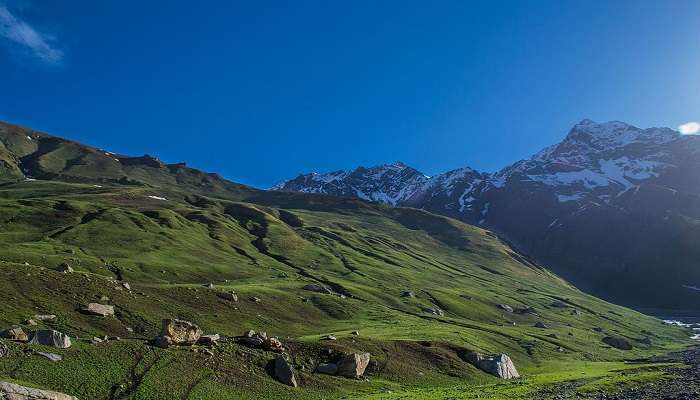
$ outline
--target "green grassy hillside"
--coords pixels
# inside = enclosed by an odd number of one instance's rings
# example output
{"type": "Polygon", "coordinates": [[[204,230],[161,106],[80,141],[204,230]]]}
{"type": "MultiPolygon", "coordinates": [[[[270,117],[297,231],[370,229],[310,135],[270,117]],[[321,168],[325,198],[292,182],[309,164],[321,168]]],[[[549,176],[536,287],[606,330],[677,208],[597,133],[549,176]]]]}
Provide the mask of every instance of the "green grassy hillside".
{"type": "Polygon", "coordinates": [[[457,221],[414,209],[387,207],[333,197],[256,191],[195,170],[158,164],[105,164],[87,147],[30,132],[26,143],[6,129],[0,137],[18,165],[40,180],[7,179],[0,189],[0,328],[20,323],[37,314],[55,314],[56,320],[37,322],[77,338],[69,350],[50,349],[65,358],[55,363],[26,351],[38,347],[6,342],[11,355],[0,358],[0,379],[60,391],[86,399],[150,399],[363,398],[467,398],[479,392],[495,398],[525,398],[540,386],[573,379],[607,379],[621,369],[642,368],[625,362],[687,346],[687,332],[638,313],[589,296],[521,256],[489,232],[457,221]],[[274,354],[225,341],[208,354],[188,348],[155,349],[145,341],[157,336],[162,318],[181,318],[197,323],[207,332],[236,337],[249,328],[281,337],[299,374],[300,388],[292,388],[275,381],[266,369],[274,354]],[[368,350],[373,356],[366,380],[354,380],[312,373],[329,347],[337,353],[368,350]],[[524,378],[504,383],[459,358],[467,350],[509,354],[524,378]],[[78,312],[90,301],[115,305],[115,317],[94,317],[78,312]],[[612,349],[601,340],[607,336],[626,338],[634,347],[627,351],[612,349]],[[333,294],[320,294],[301,289],[310,282],[331,287],[333,294]],[[91,345],[89,338],[116,335],[122,339],[91,345]],[[224,300],[218,294],[229,290],[238,293],[238,302],[224,300]],[[55,271],[62,262],[73,266],[74,274],[55,271]],[[321,341],[327,333],[338,337],[338,341],[321,341]],[[504,311],[499,304],[511,306],[515,312],[504,311]],[[548,329],[533,326],[544,321],[548,329]]]}

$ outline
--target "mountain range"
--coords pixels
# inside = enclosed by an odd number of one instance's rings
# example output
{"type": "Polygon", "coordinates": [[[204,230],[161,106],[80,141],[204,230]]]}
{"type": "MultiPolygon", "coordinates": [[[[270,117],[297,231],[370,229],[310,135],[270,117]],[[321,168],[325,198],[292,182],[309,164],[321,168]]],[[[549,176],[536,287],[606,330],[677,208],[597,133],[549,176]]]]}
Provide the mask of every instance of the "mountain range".
{"type": "Polygon", "coordinates": [[[608,300],[643,309],[700,310],[700,271],[698,267],[700,231],[700,137],[682,134],[669,128],[641,129],[619,121],[600,123],[584,120],[572,127],[561,142],[543,149],[528,159],[519,161],[494,173],[481,172],[465,167],[430,177],[402,163],[344,171],[305,174],[273,186],[273,190],[350,196],[391,205],[415,207],[451,217],[492,230],[521,251],[537,260],[583,289],[608,300]]]}

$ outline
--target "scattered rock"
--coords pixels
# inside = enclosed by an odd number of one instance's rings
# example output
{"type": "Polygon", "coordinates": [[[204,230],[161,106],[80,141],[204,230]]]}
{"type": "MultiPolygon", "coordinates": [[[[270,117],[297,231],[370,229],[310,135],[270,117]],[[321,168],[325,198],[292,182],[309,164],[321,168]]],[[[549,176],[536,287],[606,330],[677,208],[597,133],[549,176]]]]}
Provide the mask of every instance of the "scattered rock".
{"type": "Polygon", "coordinates": [[[161,337],[169,337],[171,340],[171,344],[180,345],[191,345],[196,344],[203,332],[197,325],[185,320],[173,319],[163,319],[162,324],[161,337]]]}
{"type": "Polygon", "coordinates": [[[124,282],[121,284],[123,288],[130,291],[131,289],[130,284],[126,282],[124,282]]]}
{"type": "Polygon", "coordinates": [[[57,362],[62,360],[63,358],[62,356],[57,354],[45,352],[36,352],[36,354],[44,357],[48,359],[53,362],[57,362]]]}
{"type": "Polygon", "coordinates": [[[511,306],[504,304],[498,304],[498,308],[499,308],[507,312],[512,313],[514,312],[514,310],[511,306]]]}
{"type": "Polygon", "coordinates": [[[212,283],[208,283],[210,284],[204,285],[204,286],[210,289],[214,289],[215,287],[216,286],[212,283]]]}
{"type": "Polygon", "coordinates": [[[261,302],[261,299],[257,297],[251,297],[249,300],[253,302],[257,303],[261,302]]]}
{"type": "Polygon", "coordinates": [[[535,323],[534,327],[543,329],[547,329],[549,328],[544,322],[540,321],[539,321],[535,323]]]}
{"type": "Polygon", "coordinates": [[[79,400],[75,397],[71,396],[62,393],[31,388],[25,387],[15,384],[7,382],[0,382],[0,399],[15,400],[79,400]]]}
{"type": "Polygon", "coordinates": [[[202,335],[199,339],[199,343],[206,344],[211,344],[219,341],[220,339],[220,335],[218,334],[212,334],[208,335],[202,335]]]}
{"type": "Polygon", "coordinates": [[[359,336],[360,334],[360,332],[358,331],[354,331],[350,333],[355,336],[359,336]]]}
{"type": "Polygon", "coordinates": [[[284,355],[279,355],[275,358],[274,365],[274,375],[276,379],[285,384],[294,387],[298,387],[294,370],[289,362],[284,355]]]}
{"type": "Polygon", "coordinates": [[[229,301],[237,302],[238,301],[238,297],[236,293],[234,292],[220,292],[216,295],[220,298],[229,301]]]}
{"type": "Polygon", "coordinates": [[[478,353],[470,352],[465,355],[466,362],[469,362],[478,368],[490,374],[503,379],[508,379],[519,378],[520,376],[509,356],[503,353],[490,357],[485,357],[478,353]]]}
{"type": "Polygon", "coordinates": [[[245,332],[244,331],[243,336],[246,337],[250,338],[255,336],[256,334],[257,333],[253,330],[249,330],[245,332]]]}
{"type": "Polygon", "coordinates": [[[69,264],[64,262],[65,263],[61,263],[57,268],[57,271],[63,273],[73,273],[74,271],[74,270],[69,264]]]}
{"type": "Polygon", "coordinates": [[[433,307],[424,307],[423,310],[424,311],[432,314],[438,316],[444,316],[444,311],[441,309],[435,306],[433,307]]]}
{"type": "Polygon", "coordinates": [[[322,340],[334,341],[338,339],[333,335],[327,335],[323,337],[322,336],[322,340]]]}
{"type": "Polygon", "coordinates": [[[332,292],[330,289],[324,286],[317,284],[308,284],[303,287],[304,290],[306,290],[318,293],[331,294],[332,292]]]}
{"type": "Polygon", "coordinates": [[[154,345],[161,348],[168,348],[171,344],[172,346],[173,342],[172,339],[168,336],[159,336],[154,339],[154,345]]]}
{"type": "Polygon", "coordinates": [[[24,324],[30,326],[36,326],[37,324],[37,322],[32,319],[28,319],[24,321],[24,324]]]}
{"type": "Polygon", "coordinates": [[[9,348],[4,343],[0,343],[0,358],[4,357],[9,355],[9,348]]]}
{"type": "Polygon", "coordinates": [[[626,339],[617,337],[607,336],[602,339],[602,341],[612,347],[622,350],[630,350],[633,348],[631,344],[626,339]]]}
{"type": "Polygon", "coordinates": [[[13,326],[13,327],[0,331],[0,338],[10,339],[9,340],[25,342],[29,340],[28,336],[21,327],[13,326]]]}
{"type": "Polygon", "coordinates": [[[364,373],[370,361],[370,353],[355,353],[351,355],[343,358],[337,363],[337,374],[346,377],[357,378],[361,377],[364,373]]]}
{"type": "Polygon", "coordinates": [[[31,344],[37,344],[55,347],[58,348],[67,348],[71,347],[71,340],[69,336],[65,334],[55,330],[36,330],[29,342],[31,344]]]}
{"type": "Polygon", "coordinates": [[[114,315],[114,307],[109,305],[105,305],[97,303],[89,303],[88,306],[82,309],[83,312],[88,314],[101,316],[105,317],[114,315]]]}
{"type": "Polygon", "coordinates": [[[91,344],[95,345],[103,342],[103,339],[102,339],[98,337],[93,337],[90,342],[91,344]]]}
{"type": "Polygon", "coordinates": [[[280,340],[274,337],[270,337],[266,339],[265,339],[262,344],[263,349],[270,351],[277,352],[283,352],[284,348],[280,340]]]}
{"type": "Polygon", "coordinates": [[[401,294],[402,297],[406,297],[415,298],[415,293],[412,291],[405,290],[407,291],[403,291],[401,294]]]}
{"type": "Polygon", "coordinates": [[[33,319],[41,321],[51,321],[55,319],[56,319],[56,315],[49,314],[47,315],[35,315],[34,314],[33,319]]]}
{"type": "Polygon", "coordinates": [[[336,364],[332,363],[322,363],[324,364],[319,364],[316,369],[316,373],[317,372],[322,374],[333,375],[337,374],[338,370],[338,366],[336,364]]]}

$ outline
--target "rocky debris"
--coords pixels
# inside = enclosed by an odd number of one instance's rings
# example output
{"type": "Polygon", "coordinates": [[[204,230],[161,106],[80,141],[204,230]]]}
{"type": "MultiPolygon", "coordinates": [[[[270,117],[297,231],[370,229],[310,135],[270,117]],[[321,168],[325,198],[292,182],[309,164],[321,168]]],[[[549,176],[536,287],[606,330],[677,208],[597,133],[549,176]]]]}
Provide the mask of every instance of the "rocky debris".
{"type": "Polygon", "coordinates": [[[172,339],[168,336],[159,336],[154,339],[154,345],[161,348],[168,348],[169,346],[173,344],[173,343],[172,339]]]}
{"type": "Polygon", "coordinates": [[[498,304],[498,308],[499,308],[507,312],[512,313],[514,312],[514,309],[510,306],[506,304],[498,304]]]}
{"type": "Polygon", "coordinates": [[[56,315],[51,314],[47,314],[45,315],[34,315],[33,318],[34,320],[45,321],[51,321],[56,319],[56,315]]]}
{"type": "Polygon", "coordinates": [[[245,332],[244,332],[242,336],[250,338],[255,336],[256,334],[257,333],[253,330],[249,330],[245,332]]]}
{"type": "Polygon", "coordinates": [[[20,327],[14,325],[13,327],[0,331],[0,338],[10,339],[9,340],[25,342],[29,340],[27,333],[20,327]]]}
{"type": "Polygon", "coordinates": [[[534,324],[534,327],[544,329],[548,329],[549,327],[544,322],[540,321],[539,321],[534,324]]]}
{"type": "Polygon", "coordinates": [[[404,297],[414,298],[416,297],[414,292],[412,291],[406,290],[401,293],[401,296],[404,297]]]}
{"type": "Polygon", "coordinates": [[[155,343],[160,347],[171,345],[193,345],[199,340],[203,332],[197,325],[188,321],[176,319],[164,319],[162,322],[162,327],[160,336],[155,339],[155,343]]]}
{"type": "Polygon", "coordinates": [[[321,338],[322,340],[333,341],[338,340],[336,339],[338,338],[333,335],[326,335],[321,338]]]}
{"type": "Polygon", "coordinates": [[[217,293],[217,297],[221,298],[221,299],[229,301],[236,302],[238,301],[238,297],[236,293],[232,291],[230,292],[221,292],[217,293]]]}
{"type": "Polygon", "coordinates": [[[82,311],[87,314],[96,315],[105,317],[114,315],[114,307],[109,305],[105,305],[97,303],[89,303],[88,306],[83,308],[82,311]]]}
{"type": "Polygon", "coordinates": [[[280,340],[274,337],[269,337],[263,341],[262,346],[263,349],[268,351],[279,352],[283,352],[284,348],[280,340]]]}
{"type": "Polygon", "coordinates": [[[73,273],[74,271],[74,270],[69,264],[64,262],[65,263],[61,263],[57,268],[57,271],[63,273],[73,273]]]}
{"type": "Polygon", "coordinates": [[[251,297],[249,300],[253,302],[257,303],[261,302],[261,299],[257,297],[251,297]]]}
{"type": "Polygon", "coordinates": [[[262,348],[263,350],[277,352],[281,353],[285,350],[283,344],[278,338],[274,337],[269,337],[265,332],[261,332],[257,333],[251,330],[244,333],[237,341],[241,343],[250,347],[262,348]]]}
{"type": "Polygon", "coordinates": [[[32,319],[28,319],[24,321],[24,324],[30,326],[34,326],[38,325],[37,322],[32,319]]]}
{"type": "Polygon", "coordinates": [[[62,356],[54,353],[42,352],[36,352],[36,354],[44,357],[48,359],[53,362],[57,362],[62,360],[63,358],[62,356]]]}
{"type": "Polygon", "coordinates": [[[57,392],[43,390],[25,387],[15,384],[7,382],[0,382],[0,399],[15,400],[78,400],[77,398],[69,395],[57,392]]]}
{"type": "Polygon", "coordinates": [[[55,330],[50,330],[39,330],[35,331],[29,343],[32,344],[37,344],[49,346],[59,348],[68,348],[72,346],[71,340],[69,336],[65,334],[55,330]]]}
{"type": "Polygon", "coordinates": [[[438,307],[434,306],[435,307],[424,307],[422,308],[424,312],[427,312],[437,316],[444,316],[444,311],[438,307]]]}
{"type": "Polygon", "coordinates": [[[323,374],[331,375],[335,375],[338,371],[338,367],[337,364],[333,363],[323,363],[321,364],[317,365],[316,372],[323,374]]]}
{"type": "Polygon", "coordinates": [[[615,348],[622,350],[631,350],[633,347],[626,339],[618,337],[607,336],[602,339],[603,342],[608,345],[615,348]]]}
{"type": "Polygon", "coordinates": [[[202,344],[210,344],[218,342],[220,339],[220,335],[218,334],[211,334],[207,335],[203,335],[200,337],[198,342],[202,344]]]}
{"type": "Polygon", "coordinates": [[[294,387],[298,387],[294,370],[292,366],[284,355],[279,355],[275,358],[274,365],[274,375],[277,380],[287,385],[294,387]]]}
{"type": "Polygon", "coordinates": [[[463,358],[468,362],[487,373],[503,379],[508,379],[519,378],[520,376],[515,367],[515,366],[509,356],[503,353],[493,356],[486,357],[476,352],[468,352],[463,358]]]}
{"type": "Polygon", "coordinates": [[[10,350],[9,349],[4,343],[0,343],[0,358],[4,357],[8,355],[9,355],[10,350]]]}
{"type": "Polygon", "coordinates": [[[357,331],[352,331],[351,334],[355,336],[359,336],[360,334],[360,332],[356,330],[357,331]]]}
{"type": "Polygon", "coordinates": [[[303,289],[309,291],[326,294],[332,294],[332,291],[328,288],[324,286],[317,284],[308,284],[304,286],[303,285],[303,289]]]}
{"type": "Polygon", "coordinates": [[[131,291],[131,289],[130,284],[126,282],[122,282],[121,286],[125,289],[131,291]]]}
{"type": "Polygon", "coordinates": [[[363,375],[370,361],[371,356],[370,353],[354,353],[339,360],[337,364],[337,374],[345,377],[358,378],[363,375]]]}
{"type": "Polygon", "coordinates": [[[103,342],[104,340],[101,338],[97,337],[93,337],[90,341],[91,344],[95,345],[103,342]]]}
{"type": "Polygon", "coordinates": [[[210,289],[214,289],[215,287],[214,283],[210,283],[203,286],[207,287],[206,288],[210,289]]]}

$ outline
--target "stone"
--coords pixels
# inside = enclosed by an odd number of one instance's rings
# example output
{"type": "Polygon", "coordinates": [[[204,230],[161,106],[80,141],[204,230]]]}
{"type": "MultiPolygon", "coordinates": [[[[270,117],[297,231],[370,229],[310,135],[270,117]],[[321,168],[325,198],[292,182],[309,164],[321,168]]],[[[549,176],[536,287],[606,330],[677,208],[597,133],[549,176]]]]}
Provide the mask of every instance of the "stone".
{"type": "Polygon", "coordinates": [[[32,319],[28,319],[24,321],[24,324],[30,326],[34,326],[38,325],[37,322],[32,319]]]}
{"type": "Polygon", "coordinates": [[[36,354],[44,357],[48,359],[53,362],[57,362],[62,360],[63,358],[62,356],[57,354],[45,352],[36,352],[36,354]]]}
{"type": "Polygon", "coordinates": [[[514,310],[511,306],[504,304],[498,304],[498,308],[499,308],[507,312],[512,313],[514,312],[514,310]]]}
{"type": "Polygon", "coordinates": [[[370,361],[371,356],[370,353],[355,353],[341,359],[337,364],[337,374],[343,376],[353,378],[358,378],[363,375],[370,361]]]}
{"type": "Polygon", "coordinates": [[[539,321],[535,323],[534,327],[544,329],[548,329],[548,327],[544,322],[540,321],[539,321]]]}
{"type": "Polygon", "coordinates": [[[356,331],[351,332],[351,334],[355,336],[359,336],[360,334],[360,332],[356,330],[356,331]]]}
{"type": "Polygon", "coordinates": [[[471,352],[465,356],[467,361],[483,371],[502,379],[510,379],[519,378],[520,376],[512,361],[509,356],[503,353],[490,357],[485,357],[477,353],[471,352]]]}
{"type": "Polygon", "coordinates": [[[243,337],[238,341],[241,343],[248,346],[253,347],[258,347],[262,345],[264,341],[264,340],[256,336],[252,337],[243,337]]]}
{"type": "Polygon", "coordinates": [[[237,302],[238,300],[238,295],[233,292],[219,292],[218,294],[217,292],[217,297],[229,301],[237,302]]]}
{"type": "Polygon", "coordinates": [[[114,315],[114,307],[109,305],[105,305],[97,303],[89,303],[88,306],[82,309],[83,312],[88,314],[101,316],[105,317],[114,315]]]}
{"type": "Polygon", "coordinates": [[[256,334],[257,333],[253,330],[249,330],[245,332],[244,331],[243,336],[246,337],[251,338],[255,336],[256,334]]]}
{"type": "Polygon", "coordinates": [[[63,393],[30,388],[7,382],[0,382],[0,399],[13,400],[78,400],[77,398],[63,393]]]}
{"type": "Polygon", "coordinates": [[[407,291],[403,291],[401,294],[402,297],[406,297],[415,298],[415,293],[412,291],[405,290],[407,291]]]}
{"type": "Polygon", "coordinates": [[[13,327],[0,331],[0,338],[10,339],[9,340],[25,342],[29,340],[27,333],[20,327],[14,325],[13,327]]]}
{"type": "Polygon", "coordinates": [[[435,306],[433,307],[424,307],[423,309],[424,311],[432,314],[438,316],[444,316],[444,311],[441,309],[435,306]]]}
{"type": "Polygon", "coordinates": [[[69,264],[64,262],[65,263],[61,263],[57,268],[57,271],[63,273],[73,273],[74,271],[74,270],[69,264]]]}
{"type": "Polygon", "coordinates": [[[37,344],[49,346],[59,348],[68,348],[72,345],[70,337],[67,335],[58,331],[46,329],[47,330],[39,330],[35,331],[29,343],[32,344],[37,344]]]}
{"type": "Polygon", "coordinates": [[[104,296],[104,295],[100,297],[100,301],[105,302],[109,302],[110,300],[110,299],[108,296],[104,296]]]}
{"type": "Polygon", "coordinates": [[[287,359],[284,355],[279,355],[275,358],[274,365],[274,375],[277,380],[287,385],[294,387],[298,387],[295,373],[293,368],[287,359]]]}
{"type": "Polygon", "coordinates": [[[262,344],[263,349],[270,351],[279,352],[283,352],[284,348],[280,340],[276,338],[272,337],[269,337],[264,340],[262,344]]]}
{"type": "Polygon", "coordinates": [[[303,287],[304,290],[310,291],[318,293],[331,294],[332,292],[330,289],[324,286],[317,284],[308,284],[304,286],[303,287]]]}
{"type": "Polygon", "coordinates": [[[205,344],[209,344],[217,342],[221,339],[219,334],[211,334],[209,335],[202,335],[199,339],[199,343],[205,344]]]}
{"type": "Polygon", "coordinates": [[[9,348],[5,344],[0,342],[0,358],[8,356],[10,352],[9,348]]]}
{"type": "Polygon", "coordinates": [[[161,336],[168,336],[172,340],[172,344],[179,345],[191,345],[196,344],[203,332],[197,325],[188,321],[176,319],[164,319],[162,322],[161,336]]]}
{"type": "Polygon", "coordinates": [[[126,282],[123,282],[122,285],[123,288],[130,291],[131,289],[130,284],[126,282]]]}
{"type": "Polygon", "coordinates": [[[166,349],[173,343],[172,339],[168,336],[160,336],[155,338],[154,343],[155,346],[166,349]]]}
{"type": "Polygon", "coordinates": [[[210,289],[214,289],[215,287],[216,286],[212,283],[208,283],[210,284],[204,285],[204,286],[210,289]]]}
{"type": "Polygon", "coordinates": [[[618,337],[607,336],[602,339],[603,342],[608,345],[615,348],[622,350],[632,350],[633,346],[626,339],[618,337]]]}
{"type": "Polygon", "coordinates": [[[338,339],[333,335],[327,335],[323,337],[322,336],[322,340],[334,341],[338,339]]]}
{"type": "Polygon", "coordinates": [[[316,373],[317,372],[322,374],[333,375],[337,374],[338,370],[338,366],[336,364],[332,363],[322,363],[324,364],[319,364],[316,369],[316,373]]]}
{"type": "Polygon", "coordinates": [[[556,308],[568,308],[569,306],[565,302],[558,300],[554,302],[549,306],[556,308]]]}
{"type": "Polygon", "coordinates": [[[252,297],[251,296],[250,301],[257,303],[261,302],[261,299],[257,297],[252,297]]]}
{"type": "Polygon", "coordinates": [[[55,319],[56,319],[56,315],[48,314],[46,315],[34,315],[33,319],[35,320],[44,321],[51,321],[55,319]]]}

